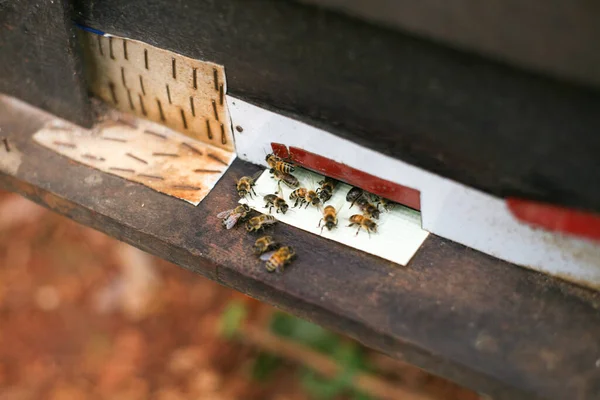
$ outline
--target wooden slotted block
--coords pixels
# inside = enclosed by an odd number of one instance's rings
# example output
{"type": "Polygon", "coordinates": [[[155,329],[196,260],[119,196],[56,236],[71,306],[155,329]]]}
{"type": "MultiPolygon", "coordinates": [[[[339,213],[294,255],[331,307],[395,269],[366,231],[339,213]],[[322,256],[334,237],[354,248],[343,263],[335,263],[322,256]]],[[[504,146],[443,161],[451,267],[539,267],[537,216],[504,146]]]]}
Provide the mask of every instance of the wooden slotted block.
{"type": "Polygon", "coordinates": [[[80,36],[85,50],[85,68],[91,91],[97,96],[118,109],[163,124],[188,136],[228,151],[235,151],[225,96],[227,88],[224,67],[213,63],[192,59],[142,42],[111,35],[101,35],[81,30],[80,36]]]}

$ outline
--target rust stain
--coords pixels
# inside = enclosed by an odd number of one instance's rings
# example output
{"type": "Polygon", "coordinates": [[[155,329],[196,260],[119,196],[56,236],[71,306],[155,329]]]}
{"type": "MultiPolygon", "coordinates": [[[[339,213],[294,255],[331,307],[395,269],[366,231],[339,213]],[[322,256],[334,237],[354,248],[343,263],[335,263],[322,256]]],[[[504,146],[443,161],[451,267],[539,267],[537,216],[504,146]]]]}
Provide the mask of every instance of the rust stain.
{"type": "Polygon", "coordinates": [[[77,207],[65,200],[50,193],[46,192],[39,192],[39,197],[43,203],[47,205],[51,209],[61,214],[70,215],[70,212],[77,207]]]}

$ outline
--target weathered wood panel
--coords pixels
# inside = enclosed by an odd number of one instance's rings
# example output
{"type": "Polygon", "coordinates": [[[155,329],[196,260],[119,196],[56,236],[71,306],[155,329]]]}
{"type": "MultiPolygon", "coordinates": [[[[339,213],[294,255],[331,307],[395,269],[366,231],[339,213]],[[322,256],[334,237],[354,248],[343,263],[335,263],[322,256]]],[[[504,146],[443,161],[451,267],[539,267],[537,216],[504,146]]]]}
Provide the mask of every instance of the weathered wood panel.
{"type": "Polygon", "coordinates": [[[0,2],[0,91],[12,95],[69,120],[88,127],[92,120],[91,109],[83,77],[81,58],[75,36],[75,28],[71,20],[71,6],[69,0],[9,0],[0,2]]]}
{"type": "Polygon", "coordinates": [[[600,312],[600,294],[523,269],[438,237],[430,236],[407,267],[401,268],[377,258],[285,225],[276,225],[274,235],[297,248],[298,260],[282,275],[265,273],[263,264],[251,255],[251,245],[256,238],[241,229],[223,230],[216,216],[217,212],[231,207],[237,201],[234,186],[235,178],[255,172],[258,168],[238,160],[198,208],[155,192],[148,188],[80,165],[38,146],[30,140],[30,135],[42,123],[38,118],[9,109],[0,109],[2,134],[8,134],[13,148],[23,153],[17,173],[0,172],[0,187],[18,192],[64,215],[219,282],[293,313],[354,337],[367,345],[500,399],[568,398],[595,399],[600,396],[600,312]]]}
{"type": "Polygon", "coordinates": [[[343,15],[292,1],[248,0],[193,1],[147,0],[139,1],[105,0],[101,2],[78,1],[76,18],[87,25],[115,34],[140,40],[192,57],[225,65],[229,92],[236,97],[284,112],[366,146],[495,195],[521,197],[600,212],[600,185],[596,185],[600,162],[600,92],[539,76],[398,31],[380,27],[343,15]]]}

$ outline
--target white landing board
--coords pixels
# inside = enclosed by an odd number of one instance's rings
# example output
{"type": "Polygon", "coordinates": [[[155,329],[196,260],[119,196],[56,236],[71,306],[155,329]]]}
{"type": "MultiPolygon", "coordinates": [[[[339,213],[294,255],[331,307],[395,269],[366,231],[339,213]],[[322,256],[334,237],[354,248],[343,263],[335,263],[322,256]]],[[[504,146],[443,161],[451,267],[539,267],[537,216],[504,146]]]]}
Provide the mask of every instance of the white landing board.
{"type": "MultiPolygon", "coordinates": [[[[405,266],[423,243],[429,233],[421,228],[420,212],[398,205],[388,212],[382,210],[379,220],[375,220],[378,224],[378,232],[369,234],[362,229],[356,236],[357,227],[349,227],[349,216],[361,213],[356,205],[350,209],[345,197],[351,186],[339,182],[334,192],[333,197],[324,205],[333,205],[338,211],[338,226],[330,231],[317,227],[322,216],[322,210],[311,205],[306,208],[292,208],[294,202],[289,199],[289,195],[294,190],[282,184],[283,196],[290,207],[286,214],[276,213],[274,208],[271,214],[281,222],[288,224],[312,233],[405,266]]],[[[268,194],[274,194],[278,189],[277,181],[272,178],[268,171],[265,171],[256,182],[254,189],[257,195],[252,198],[242,199],[241,203],[247,202],[250,207],[262,213],[268,213],[263,197],[268,194]]],[[[301,187],[314,190],[318,188],[318,183],[323,177],[312,172],[298,168],[293,174],[299,179],[301,187]]]]}

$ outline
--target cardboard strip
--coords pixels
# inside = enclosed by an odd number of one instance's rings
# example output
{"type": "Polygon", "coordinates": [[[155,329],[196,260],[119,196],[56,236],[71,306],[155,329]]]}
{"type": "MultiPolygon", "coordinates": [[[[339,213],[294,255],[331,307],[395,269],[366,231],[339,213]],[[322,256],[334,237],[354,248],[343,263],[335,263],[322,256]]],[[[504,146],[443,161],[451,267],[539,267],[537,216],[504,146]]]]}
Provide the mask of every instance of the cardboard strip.
{"type": "Polygon", "coordinates": [[[233,153],[188,138],[168,128],[149,121],[127,116],[121,116],[98,125],[92,130],[84,129],[60,119],[53,119],[34,135],[34,141],[64,156],[83,164],[134,182],[140,183],[153,189],[196,205],[207,195],[235,157],[233,153]]]}

